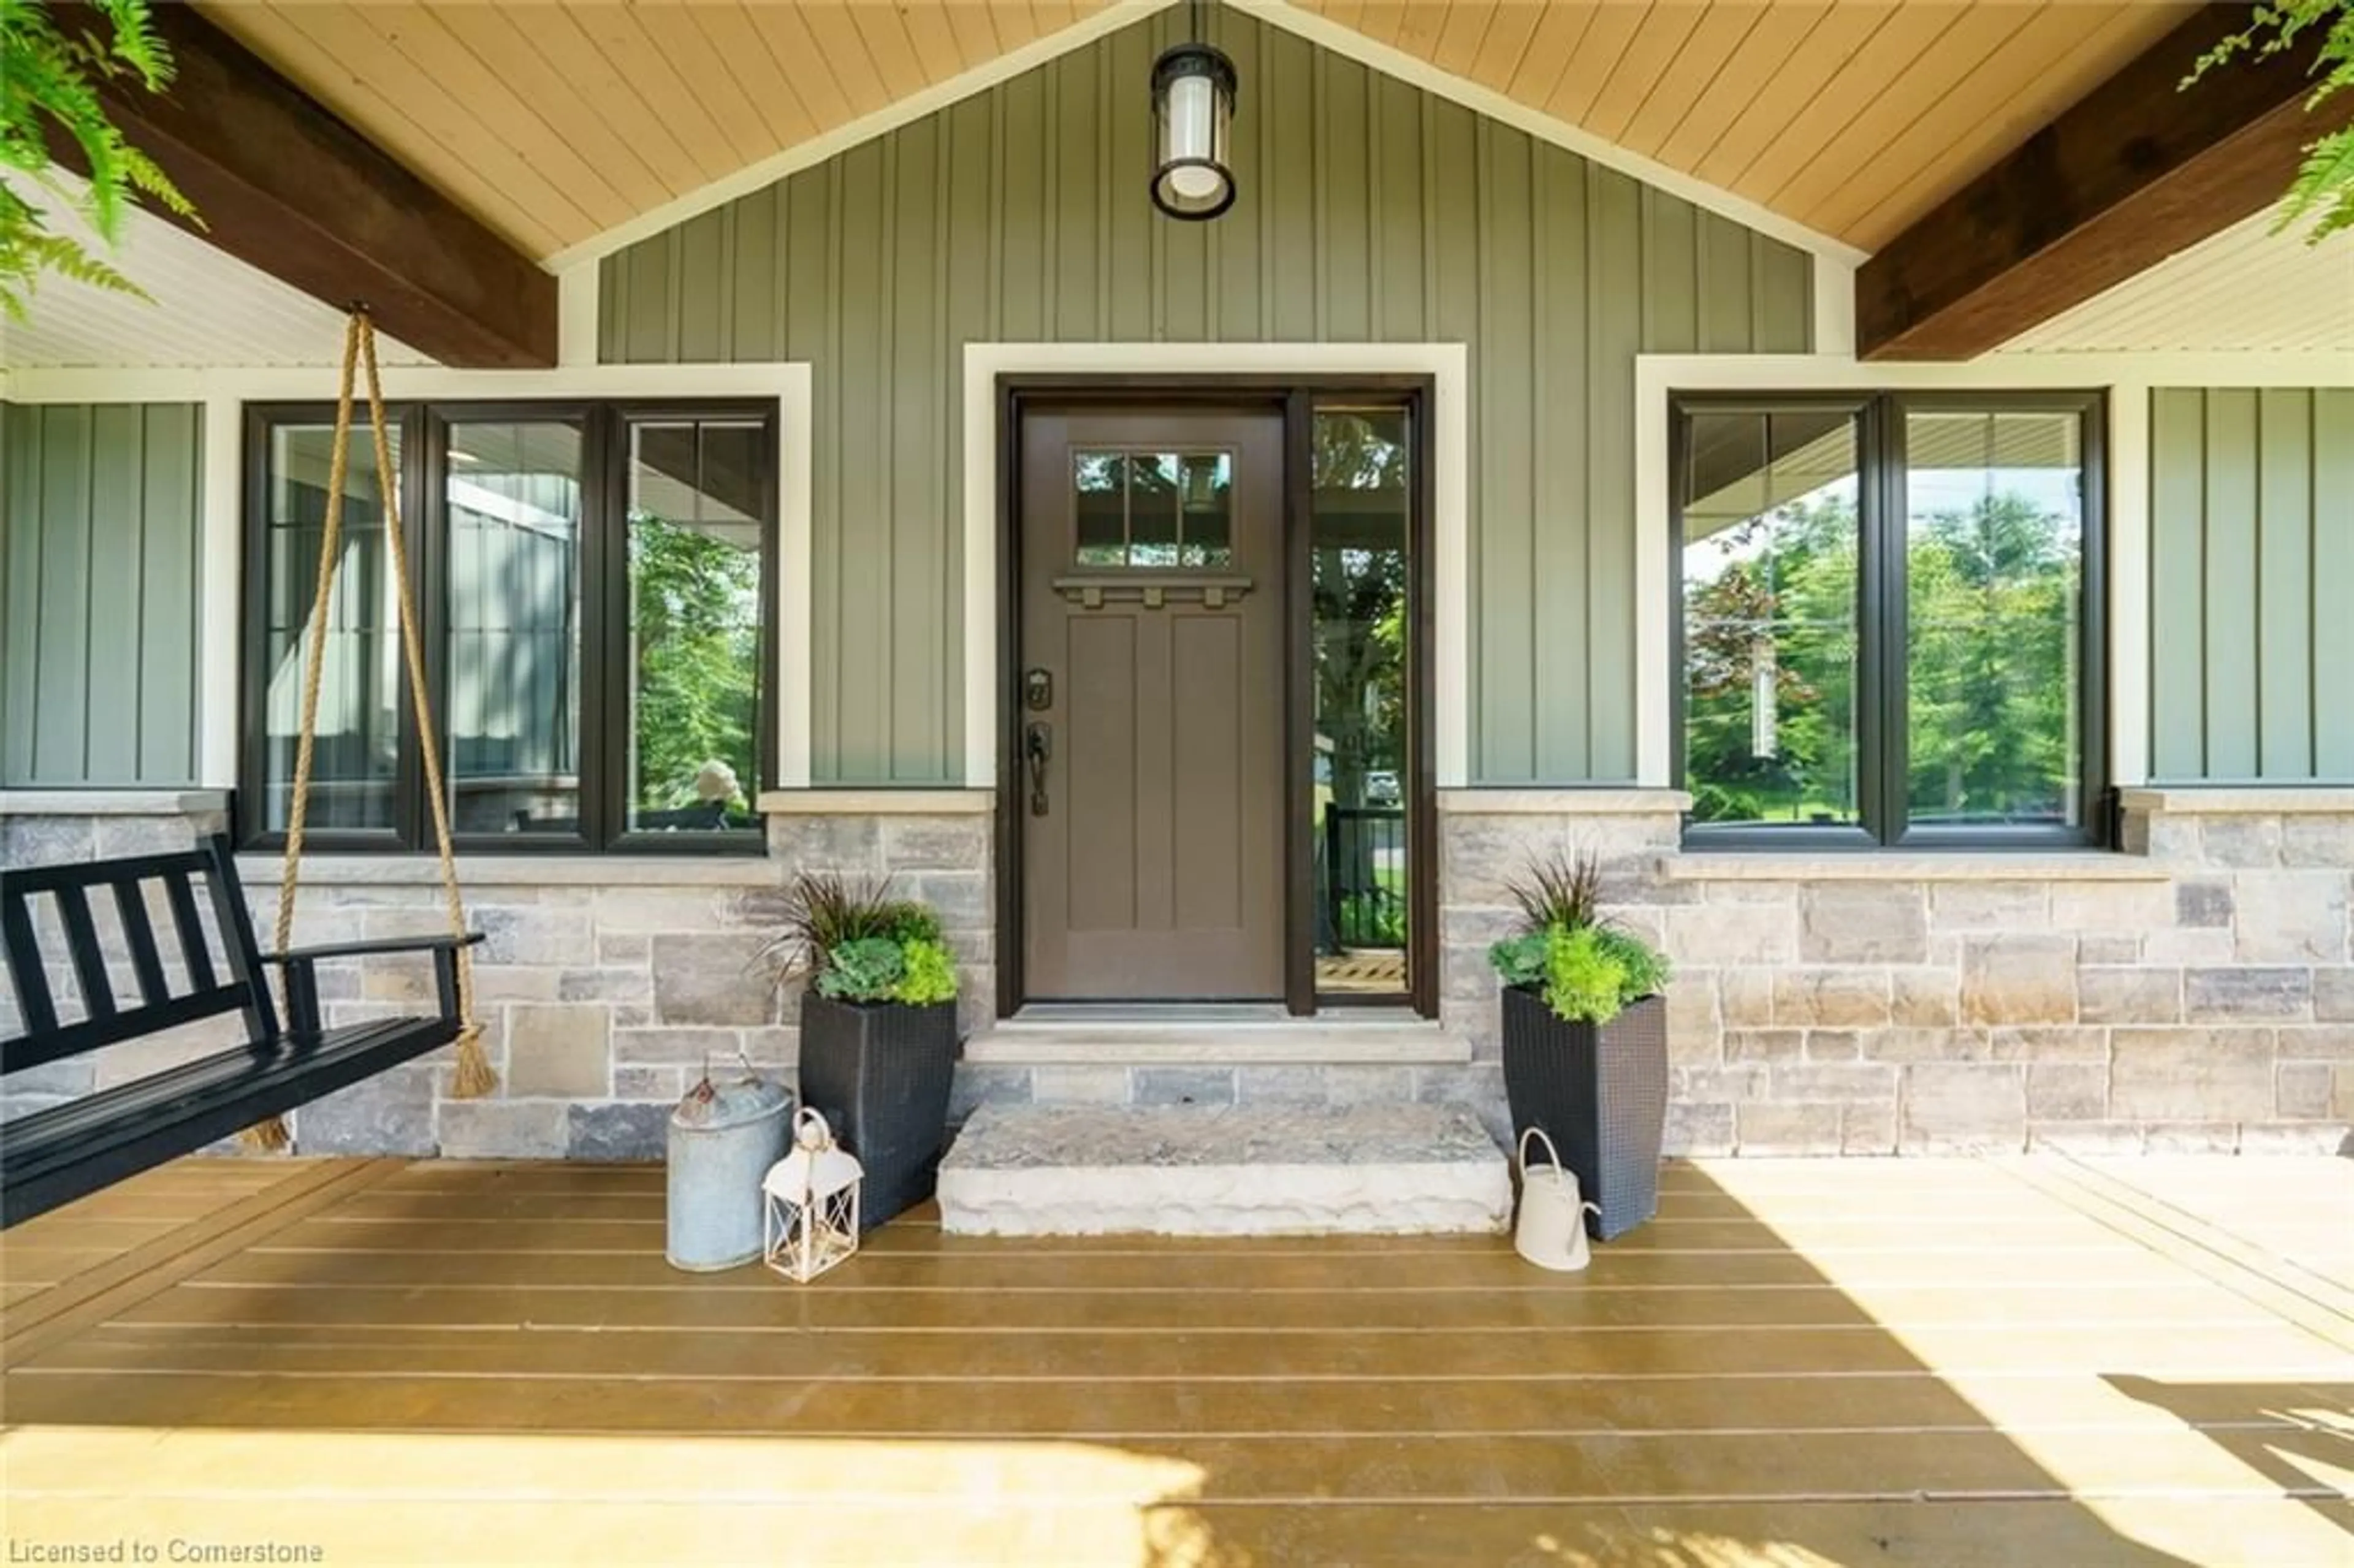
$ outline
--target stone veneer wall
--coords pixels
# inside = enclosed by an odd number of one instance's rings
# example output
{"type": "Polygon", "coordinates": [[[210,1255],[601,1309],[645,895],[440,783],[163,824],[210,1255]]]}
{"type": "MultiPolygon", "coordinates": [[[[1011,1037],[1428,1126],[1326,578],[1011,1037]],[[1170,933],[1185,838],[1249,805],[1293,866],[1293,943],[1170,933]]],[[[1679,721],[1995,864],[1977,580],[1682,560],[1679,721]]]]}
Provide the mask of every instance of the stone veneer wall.
{"type": "MultiPolygon", "coordinates": [[[[1679,966],[1670,1001],[1676,1083],[1670,1148],[1681,1153],[2338,1149],[2354,1121],[2354,790],[2129,790],[2125,854],[1781,856],[1681,853],[1678,795],[1638,790],[1453,792],[1441,810],[1442,1022],[1473,1044],[1469,1065],[963,1066],[956,1111],[984,1100],[1441,1100],[1470,1103],[1494,1125],[1502,1108],[1495,986],[1484,948],[1512,922],[1505,881],[1553,844],[1593,846],[1608,864],[1614,913],[1660,940],[1679,966]]],[[[450,1100],[442,1058],[398,1069],[298,1113],[302,1151],[642,1159],[660,1152],[666,1112],[707,1059],[743,1054],[790,1079],[798,1036],[757,964],[796,869],[885,875],[940,907],[962,964],[964,1028],[983,1029],[995,1010],[990,821],[984,791],[875,797],[836,791],[773,813],[767,859],[473,857],[462,865],[470,913],[489,937],[476,975],[500,1090],[482,1101],[450,1100]]],[[[0,797],[0,866],[177,848],[222,824],[218,792],[0,797]]],[[[440,930],[432,863],[416,856],[316,858],[303,885],[297,942],[440,930]]],[[[0,1082],[0,1116],[145,1074],[233,1037],[233,1022],[218,1022],[0,1082]]],[[[386,959],[322,968],[330,1019],[342,1023],[413,1008],[429,982],[420,961],[386,959]]],[[[275,910],[275,863],[247,860],[256,922],[267,933],[275,910]]]]}
{"type": "MultiPolygon", "coordinates": [[[[477,1012],[501,1084],[489,1098],[450,1098],[451,1051],[393,1070],[299,1110],[293,1119],[299,1152],[607,1159],[659,1157],[669,1111],[708,1059],[727,1064],[738,1054],[790,1081],[797,1065],[798,1032],[766,980],[758,953],[777,929],[790,874],[807,867],[882,877],[937,905],[962,961],[969,1023],[992,1006],[986,799],[932,793],[883,811],[871,800],[845,800],[852,815],[825,814],[806,800],[770,815],[768,858],[482,856],[461,859],[468,916],[488,937],[476,963],[477,1012]]],[[[218,791],[129,796],[38,794],[0,799],[0,867],[178,849],[225,825],[218,791]]],[[[309,856],[294,931],[296,944],[442,931],[445,923],[434,863],[424,857],[309,856]]],[[[5,1079],[0,1115],[14,1114],[154,1071],[241,1037],[237,1020],[219,1020],[5,1079]]],[[[430,970],[421,959],[383,959],[322,964],[319,983],[331,1025],[413,1011],[430,997],[430,970]]],[[[256,927],[268,943],[278,901],[275,855],[245,857],[242,865],[256,927]]],[[[0,995],[0,1034],[15,1028],[13,1000],[0,995]]],[[[60,971],[52,984],[70,995],[70,976],[60,971]]]]}
{"type": "Polygon", "coordinates": [[[1513,922],[1506,884],[1532,854],[1560,844],[1591,846],[1606,863],[1614,914],[1663,944],[1678,969],[1669,992],[1674,1079],[1669,1144],[1673,1152],[1786,1154],[2065,1150],[2338,1151],[2354,1123],[2354,954],[2348,906],[2354,885],[2354,789],[2129,789],[2123,854],[1686,854],[1678,850],[1681,797],[1668,791],[1461,792],[1442,811],[1443,1017],[1488,1060],[1498,1052],[1496,989],[1483,950],[1513,922]]]}

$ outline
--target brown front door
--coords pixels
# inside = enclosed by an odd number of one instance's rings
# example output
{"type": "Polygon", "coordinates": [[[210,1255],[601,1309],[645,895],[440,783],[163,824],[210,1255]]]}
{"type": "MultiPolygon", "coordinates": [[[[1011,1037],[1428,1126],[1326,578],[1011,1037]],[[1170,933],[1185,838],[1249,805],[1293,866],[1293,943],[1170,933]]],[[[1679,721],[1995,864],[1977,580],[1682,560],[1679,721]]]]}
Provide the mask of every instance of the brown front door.
{"type": "Polygon", "coordinates": [[[1028,999],[1278,1000],[1284,994],[1282,421],[1279,410],[1123,408],[1022,412],[1018,779],[1023,795],[1024,987],[1028,999]]]}

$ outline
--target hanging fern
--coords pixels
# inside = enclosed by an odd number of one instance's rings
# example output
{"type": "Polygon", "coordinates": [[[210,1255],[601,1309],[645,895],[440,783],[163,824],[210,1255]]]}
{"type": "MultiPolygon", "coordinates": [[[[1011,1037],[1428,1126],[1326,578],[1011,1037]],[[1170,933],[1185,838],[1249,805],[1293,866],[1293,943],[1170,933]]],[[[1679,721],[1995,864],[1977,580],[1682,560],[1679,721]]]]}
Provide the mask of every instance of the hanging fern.
{"type": "MultiPolygon", "coordinates": [[[[2252,9],[2248,26],[2224,37],[2200,60],[2184,85],[2189,87],[2211,70],[2244,54],[2262,59],[2292,48],[2310,31],[2322,36],[2305,108],[2310,116],[2338,92],[2354,87],[2354,0],[2271,0],[2252,9]]],[[[2324,132],[2305,147],[2306,158],[2285,198],[2273,231],[2278,232],[2310,218],[2306,242],[2316,245],[2327,236],[2354,228],[2354,124],[2324,132]]]]}
{"type": "Polygon", "coordinates": [[[52,230],[48,210],[36,202],[42,192],[76,210],[109,248],[120,244],[126,207],[143,197],[172,213],[195,221],[195,210],[159,167],[128,141],[108,117],[98,83],[125,78],[158,93],[172,80],[173,66],[168,49],[154,31],[148,0],[93,0],[88,10],[105,28],[62,27],[43,0],[0,0],[0,310],[23,320],[32,290],[45,271],[115,291],[145,295],[119,270],[72,237],[52,230]],[[88,185],[75,190],[56,177],[48,150],[52,135],[71,140],[89,166],[88,185]]]}

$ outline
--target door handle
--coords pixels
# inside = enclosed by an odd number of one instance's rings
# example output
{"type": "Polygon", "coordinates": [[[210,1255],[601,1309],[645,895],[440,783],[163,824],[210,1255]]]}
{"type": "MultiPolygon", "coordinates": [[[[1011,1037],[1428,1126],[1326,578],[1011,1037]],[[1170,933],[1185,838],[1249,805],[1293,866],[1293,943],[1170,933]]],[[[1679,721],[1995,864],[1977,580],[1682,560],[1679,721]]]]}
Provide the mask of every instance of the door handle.
{"type": "Polygon", "coordinates": [[[1030,810],[1034,817],[1048,815],[1049,803],[1046,785],[1047,767],[1052,750],[1052,726],[1044,721],[1033,721],[1025,728],[1024,749],[1030,785],[1030,810]]]}

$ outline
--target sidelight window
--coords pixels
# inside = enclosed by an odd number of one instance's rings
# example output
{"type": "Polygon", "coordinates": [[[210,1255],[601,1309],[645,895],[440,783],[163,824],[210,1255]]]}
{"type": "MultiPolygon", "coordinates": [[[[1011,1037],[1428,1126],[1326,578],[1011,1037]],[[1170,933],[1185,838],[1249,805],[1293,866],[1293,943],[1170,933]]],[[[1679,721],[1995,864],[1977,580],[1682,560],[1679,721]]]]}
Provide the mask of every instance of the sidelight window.
{"type": "Polygon", "coordinates": [[[1413,497],[1407,411],[1402,408],[1318,408],[1312,420],[1312,495],[1309,541],[1312,611],[1314,835],[1318,991],[1327,996],[1396,997],[1408,991],[1414,860],[1408,795],[1412,687],[1410,541],[1413,497]]]}

